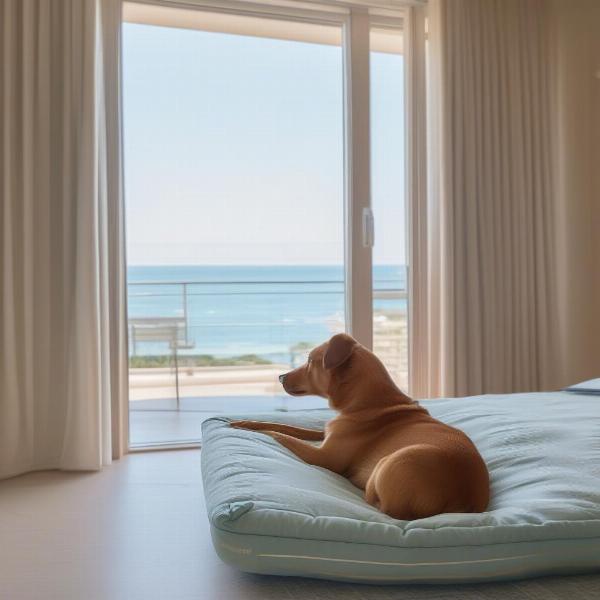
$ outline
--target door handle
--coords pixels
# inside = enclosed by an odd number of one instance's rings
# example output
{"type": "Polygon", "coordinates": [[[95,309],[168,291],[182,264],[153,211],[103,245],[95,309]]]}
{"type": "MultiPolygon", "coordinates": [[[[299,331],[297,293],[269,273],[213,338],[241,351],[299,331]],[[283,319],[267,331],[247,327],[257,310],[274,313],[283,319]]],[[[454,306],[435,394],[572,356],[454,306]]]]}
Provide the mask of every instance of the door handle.
{"type": "Polygon", "coordinates": [[[363,207],[362,218],[363,246],[366,247],[371,248],[374,246],[375,238],[374,217],[372,209],[369,207],[363,207]]]}

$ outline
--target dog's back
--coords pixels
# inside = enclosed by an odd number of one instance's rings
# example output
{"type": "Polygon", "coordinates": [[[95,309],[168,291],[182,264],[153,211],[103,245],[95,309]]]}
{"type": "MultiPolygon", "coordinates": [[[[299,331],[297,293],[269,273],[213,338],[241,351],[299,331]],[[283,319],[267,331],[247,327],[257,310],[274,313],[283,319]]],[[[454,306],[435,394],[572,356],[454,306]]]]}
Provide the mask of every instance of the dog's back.
{"type": "Polygon", "coordinates": [[[360,488],[365,489],[367,501],[389,515],[401,519],[415,519],[445,512],[483,512],[489,503],[489,481],[487,468],[477,449],[465,434],[432,418],[426,410],[416,404],[411,404],[385,409],[378,416],[374,410],[370,418],[363,414],[360,420],[343,416],[337,417],[330,425],[331,432],[338,430],[343,449],[350,455],[349,465],[344,475],[360,488]]]}

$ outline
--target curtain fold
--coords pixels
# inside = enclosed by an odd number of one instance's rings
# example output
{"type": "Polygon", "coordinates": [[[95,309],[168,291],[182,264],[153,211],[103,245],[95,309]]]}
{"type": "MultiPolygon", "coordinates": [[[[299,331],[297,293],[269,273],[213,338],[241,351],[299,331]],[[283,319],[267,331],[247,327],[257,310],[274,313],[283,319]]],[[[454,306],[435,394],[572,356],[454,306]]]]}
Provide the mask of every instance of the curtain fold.
{"type": "Polygon", "coordinates": [[[411,256],[411,270],[424,273],[414,281],[411,293],[412,312],[418,314],[411,327],[413,372],[410,391],[417,397],[458,396],[496,392],[513,392],[552,388],[560,378],[557,345],[556,261],[554,244],[555,180],[554,126],[552,101],[553,27],[544,0],[431,0],[429,4],[429,30],[427,107],[427,197],[408,190],[413,212],[422,215],[427,225],[411,256]]]}
{"type": "Polygon", "coordinates": [[[3,0],[1,5],[0,82],[0,181],[3,189],[0,220],[0,478],[36,469],[99,469],[123,452],[123,432],[120,410],[126,395],[123,248],[122,221],[122,191],[119,92],[120,0],[83,0],[79,2],[47,2],[43,0],[3,0]]]}

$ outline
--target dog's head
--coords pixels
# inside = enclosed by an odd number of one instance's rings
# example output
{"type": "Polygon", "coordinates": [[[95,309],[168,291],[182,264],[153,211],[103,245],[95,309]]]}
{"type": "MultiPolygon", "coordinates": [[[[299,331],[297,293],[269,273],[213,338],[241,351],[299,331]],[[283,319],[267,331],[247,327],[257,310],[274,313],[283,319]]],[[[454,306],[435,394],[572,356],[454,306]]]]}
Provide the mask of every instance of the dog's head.
{"type": "Polygon", "coordinates": [[[340,410],[362,407],[366,403],[375,401],[373,390],[379,391],[384,386],[399,392],[383,365],[376,356],[347,334],[336,334],[328,341],[312,350],[305,364],[278,377],[286,392],[294,396],[317,395],[328,399],[331,407],[340,410]]]}

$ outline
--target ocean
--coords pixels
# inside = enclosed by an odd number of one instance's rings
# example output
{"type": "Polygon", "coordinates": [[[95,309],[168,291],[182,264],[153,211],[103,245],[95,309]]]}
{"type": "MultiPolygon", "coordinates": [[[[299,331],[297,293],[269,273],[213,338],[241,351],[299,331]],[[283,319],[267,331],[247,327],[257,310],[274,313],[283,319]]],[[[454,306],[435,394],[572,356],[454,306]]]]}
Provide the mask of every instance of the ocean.
{"type": "MultiPolygon", "coordinates": [[[[252,354],[273,362],[289,362],[291,354],[298,345],[315,346],[344,328],[344,297],[343,268],[339,266],[128,266],[128,310],[130,322],[130,354],[141,356],[166,355],[170,353],[168,342],[141,338],[133,345],[131,338],[131,327],[140,319],[180,318],[186,323],[178,344],[179,354],[208,355],[223,358],[252,354]]],[[[375,291],[406,290],[406,270],[405,266],[379,265],[373,271],[375,291]]],[[[374,298],[374,309],[382,319],[386,314],[406,311],[406,299],[388,298],[374,298]]]]}

